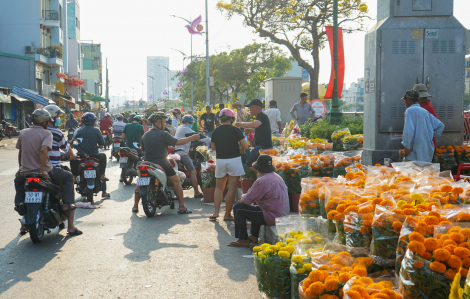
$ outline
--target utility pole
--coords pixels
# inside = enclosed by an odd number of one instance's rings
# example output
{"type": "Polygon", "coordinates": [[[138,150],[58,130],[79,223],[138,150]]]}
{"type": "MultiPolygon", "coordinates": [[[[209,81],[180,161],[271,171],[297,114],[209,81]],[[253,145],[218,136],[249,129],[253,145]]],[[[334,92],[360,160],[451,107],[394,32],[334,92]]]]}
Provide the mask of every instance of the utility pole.
{"type": "MultiPolygon", "coordinates": [[[[106,59],[106,96],[105,96],[108,101],[109,101],[109,80],[107,64],[107,57],[106,59]]],[[[106,102],[107,113],[108,111],[109,113],[109,102],[106,102]]]]}
{"type": "Polygon", "coordinates": [[[206,105],[210,104],[210,81],[209,58],[209,51],[208,24],[208,0],[205,0],[206,23],[206,105]]]}
{"type": "Polygon", "coordinates": [[[334,36],[333,34],[334,44],[333,52],[334,60],[334,84],[329,122],[331,124],[338,124],[341,122],[341,118],[342,114],[339,108],[338,84],[338,0],[334,0],[333,7],[333,30],[334,36]]]}

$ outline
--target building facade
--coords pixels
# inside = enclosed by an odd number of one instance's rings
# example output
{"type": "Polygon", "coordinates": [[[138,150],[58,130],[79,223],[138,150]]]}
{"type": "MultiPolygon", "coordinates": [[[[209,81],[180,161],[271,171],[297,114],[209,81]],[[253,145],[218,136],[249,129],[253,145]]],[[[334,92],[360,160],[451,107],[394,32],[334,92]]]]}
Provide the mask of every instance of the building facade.
{"type": "Polygon", "coordinates": [[[148,56],[147,59],[147,97],[152,103],[152,100],[163,99],[167,98],[168,96],[163,94],[168,88],[168,79],[171,74],[168,74],[168,70],[165,67],[169,69],[169,57],[157,56],[148,56]]]}
{"type": "Polygon", "coordinates": [[[81,71],[81,79],[85,81],[85,85],[84,86],[87,91],[97,96],[102,96],[102,61],[101,44],[97,44],[81,43],[81,52],[82,56],[81,71]]]}

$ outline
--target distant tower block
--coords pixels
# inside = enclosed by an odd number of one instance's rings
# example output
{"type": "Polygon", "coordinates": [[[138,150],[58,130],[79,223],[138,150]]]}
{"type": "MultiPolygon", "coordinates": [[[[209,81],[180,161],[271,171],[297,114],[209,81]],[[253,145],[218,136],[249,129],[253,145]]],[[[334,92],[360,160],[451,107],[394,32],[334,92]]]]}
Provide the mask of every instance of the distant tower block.
{"type": "Polygon", "coordinates": [[[403,148],[401,144],[404,121],[405,104],[401,98],[406,90],[410,90],[417,82],[427,84],[429,93],[433,96],[431,102],[439,118],[446,126],[443,135],[437,139],[438,145],[461,144],[463,140],[463,106],[465,82],[465,52],[466,30],[453,15],[453,0],[378,0],[377,24],[365,36],[365,63],[364,128],[364,143],[363,164],[371,164],[382,163],[384,158],[398,159],[398,149],[403,148]]]}

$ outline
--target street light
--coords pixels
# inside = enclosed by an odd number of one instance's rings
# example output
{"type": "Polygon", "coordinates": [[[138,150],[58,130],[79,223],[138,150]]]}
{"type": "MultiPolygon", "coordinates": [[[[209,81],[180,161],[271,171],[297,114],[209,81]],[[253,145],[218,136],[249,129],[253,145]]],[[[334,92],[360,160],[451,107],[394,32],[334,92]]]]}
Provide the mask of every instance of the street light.
{"type": "Polygon", "coordinates": [[[169,109],[169,105],[170,95],[169,97],[170,88],[169,75],[170,71],[169,68],[166,67],[158,64],[157,65],[166,69],[167,71],[167,83],[168,87],[167,91],[168,95],[168,107],[169,109]]]}
{"type": "Polygon", "coordinates": [[[141,83],[142,85],[142,97],[141,97],[143,101],[143,93],[144,83],[140,81],[135,81],[141,83]]]}
{"type": "MultiPolygon", "coordinates": [[[[125,93],[125,100],[127,97],[127,92],[125,90],[121,90],[125,93]]],[[[125,102],[125,101],[124,100],[124,102],[125,102]]]]}
{"type": "Polygon", "coordinates": [[[147,75],[149,78],[153,79],[152,90],[152,99],[153,101],[151,102],[155,103],[155,99],[154,96],[155,98],[155,94],[154,90],[155,92],[154,86],[155,88],[154,84],[155,86],[155,78],[153,76],[147,75]]]}
{"type": "Polygon", "coordinates": [[[135,103],[134,91],[134,87],[130,86],[129,87],[133,89],[133,100],[135,103]]]}
{"type": "MultiPolygon", "coordinates": [[[[191,77],[191,110],[193,110],[193,80],[191,77]]],[[[183,55],[183,72],[184,70],[184,59],[186,58],[186,54],[179,50],[175,49],[171,49],[179,52],[183,55]]],[[[192,61],[192,56],[191,58],[191,63],[192,61]]]]}

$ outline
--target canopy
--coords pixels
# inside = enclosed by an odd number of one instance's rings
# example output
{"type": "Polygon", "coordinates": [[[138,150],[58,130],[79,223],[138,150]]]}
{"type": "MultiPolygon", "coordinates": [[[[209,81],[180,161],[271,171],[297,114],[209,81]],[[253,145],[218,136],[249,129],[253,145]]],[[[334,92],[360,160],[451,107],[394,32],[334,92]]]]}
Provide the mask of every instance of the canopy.
{"type": "Polygon", "coordinates": [[[45,106],[49,105],[50,101],[50,100],[29,90],[25,89],[22,88],[15,85],[12,90],[12,93],[16,94],[21,97],[29,100],[35,102],[35,103],[40,105],[45,106]]]}
{"type": "Polygon", "coordinates": [[[10,95],[8,95],[4,94],[0,89],[0,103],[11,103],[11,99],[10,95]]]}
{"type": "Polygon", "coordinates": [[[89,100],[95,102],[110,102],[110,100],[109,99],[105,99],[94,95],[90,93],[86,93],[82,95],[82,99],[85,100],[89,100]]]}

